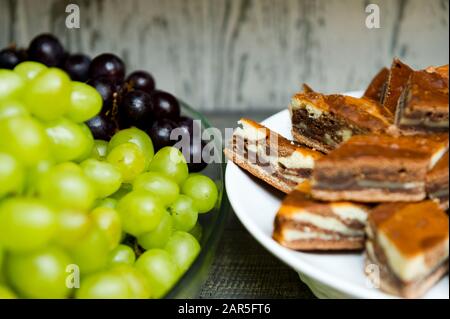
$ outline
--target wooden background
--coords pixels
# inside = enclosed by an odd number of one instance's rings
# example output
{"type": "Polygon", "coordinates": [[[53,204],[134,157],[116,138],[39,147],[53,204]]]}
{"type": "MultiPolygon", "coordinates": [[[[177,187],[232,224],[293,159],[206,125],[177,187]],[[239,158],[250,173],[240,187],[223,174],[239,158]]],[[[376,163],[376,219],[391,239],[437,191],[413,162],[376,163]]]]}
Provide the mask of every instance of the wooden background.
{"type": "Polygon", "coordinates": [[[93,55],[108,51],[116,53],[123,57],[130,70],[140,68],[151,71],[155,75],[159,87],[172,92],[199,109],[208,110],[240,111],[278,109],[286,107],[290,97],[304,80],[317,89],[328,92],[364,88],[370,78],[381,66],[389,64],[393,56],[399,56],[415,67],[448,63],[449,47],[449,0],[195,0],[92,0],[88,1],[38,0],[0,0],[0,47],[14,41],[23,47],[34,35],[48,30],[60,37],[69,50],[86,52],[93,55]],[[69,30],[65,26],[65,8],[68,3],[79,3],[81,14],[81,28],[69,30]],[[365,25],[365,6],[376,2],[381,8],[381,29],[367,29],[365,25]]]}

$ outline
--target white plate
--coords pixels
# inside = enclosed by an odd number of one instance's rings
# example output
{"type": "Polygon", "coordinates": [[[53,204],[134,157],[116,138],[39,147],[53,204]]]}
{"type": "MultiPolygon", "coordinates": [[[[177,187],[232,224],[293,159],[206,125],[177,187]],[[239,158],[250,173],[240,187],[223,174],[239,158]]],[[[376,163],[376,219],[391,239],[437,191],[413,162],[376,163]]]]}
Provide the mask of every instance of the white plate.
{"type": "MultiPolygon", "coordinates": [[[[302,280],[309,286],[316,296],[323,298],[393,298],[393,295],[386,294],[375,288],[371,287],[363,272],[363,256],[359,253],[306,253],[293,251],[283,247],[272,239],[273,221],[282,199],[283,195],[239,168],[233,162],[228,162],[225,177],[225,184],[229,200],[237,216],[243,224],[256,240],[275,256],[298,272],[302,280]]],[[[270,117],[261,123],[289,139],[293,139],[290,132],[291,128],[288,110],[284,110],[270,117]]],[[[426,294],[423,298],[449,298],[449,285],[448,274],[437,285],[426,294]]],[[[351,92],[350,95],[359,96],[361,92],[351,92]]]]}

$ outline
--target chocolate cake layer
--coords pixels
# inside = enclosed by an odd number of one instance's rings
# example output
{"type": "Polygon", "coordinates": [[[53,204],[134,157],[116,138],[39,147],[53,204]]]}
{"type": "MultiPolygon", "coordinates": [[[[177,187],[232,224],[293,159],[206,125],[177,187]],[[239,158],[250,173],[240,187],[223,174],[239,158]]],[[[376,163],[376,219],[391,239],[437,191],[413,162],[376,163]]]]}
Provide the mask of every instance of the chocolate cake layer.
{"type": "Polygon", "coordinates": [[[432,170],[427,173],[426,182],[426,190],[427,194],[430,199],[436,200],[443,209],[449,209],[449,153],[447,152],[439,161],[432,170]]]}
{"type": "Polygon", "coordinates": [[[447,267],[448,253],[448,217],[443,210],[439,208],[437,204],[432,201],[425,201],[417,203],[391,203],[379,205],[369,215],[366,231],[368,238],[366,245],[368,261],[379,267],[381,278],[381,288],[390,293],[394,293],[406,297],[418,297],[428,289],[444,274],[447,267]]]}
{"type": "Polygon", "coordinates": [[[399,98],[407,84],[408,80],[410,76],[413,71],[410,67],[402,62],[398,59],[394,59],[390,69],[382,104],[386,108],[395,115],[399,98]]]}
{"type": "Polygon", "coordinates": [[[313,200],[305,190],[301,189],[306,182],[301,184],[284,199],[275,219],[273,238],[282,245],[291,249],[304,250],[348,250],[361,249],[364,244],[364,229],[369,209],[365,206],[347,202],[327,203],[313,200]]]}
{"type": "Polygon", "coordinates": [[[414,71],[411,75],[407,84],[399,100],[395,120],[396,125],[403,130],[439,132],[440,131],[447,131],[449,126],[449,103],[448,78],[442,77],[440,73],[436,72],[418,71],[414,71]]]}
{"type": "Polygon", "coordinates": [[[392,114],[376,102],[367,98],[356,98],[348,96],[338,95],[325,95],[312,92],[310,93],[300,93],[295,95],[291,100],[289,107],[292,125],[292,132],[295,140],[301,143],[317,149],[323,152],[328,152],[334,149],[341,143],[347,140],[353,135],[357,135],[373,133],[378,134],[387,130],[393,122],[393,118],[392,114]]]}
{"type": "Polygon", "coordinates": [[[448,135],[443,134],[432,136],[409,136],[395,137],[386,135],[360,136],[355,136],[327,155],[317,161],[313,173],[312,186],[312,194],[315,198],[325,200],[351,200],[365,202],[405,201],[417,201],[425,198],[425,180],[427,172],[431,169],[442,156],[448,148],[448,135]]]}
{"type": "Polygon", "coordinates": [[[369,99],[373,100],[377,102],[382,103],[384,96],[389,76],[389,69],[387,68],[382,68],[376,75],[372,80],[368,87],[367,88],[363,96],[369,99]]]}

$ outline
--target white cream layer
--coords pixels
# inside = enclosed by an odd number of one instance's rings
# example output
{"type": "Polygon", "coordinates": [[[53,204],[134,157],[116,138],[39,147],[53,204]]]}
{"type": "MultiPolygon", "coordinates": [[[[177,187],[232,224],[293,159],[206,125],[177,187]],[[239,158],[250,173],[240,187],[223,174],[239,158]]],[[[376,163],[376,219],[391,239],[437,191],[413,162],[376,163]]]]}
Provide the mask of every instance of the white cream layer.
{"type": "Polygon", "coordinates": [[[359,206],[349,203],[344,203],[337,202],[333,203],[330,203],[330,207],[333,212],[334,213],[340,217],[340,218],[348,220],[356,220],[361,223],[364,224],[366,223],[368,215],[368,210],[361,206],[359,206]]]}
{"type": "Polygon", "coordinates": [[[301,210],[293,216],[293,220],[302,223],[302,222],[310,224],[318,228],[326,230],[331,231],[337,232],[346,236],[364,236],[364,230],[354,229],[347,226],[337,219],[332,217],[327,217],[321,216],[305,210],[301,210]]]}
{"type": "MultiPolygon", "coordinates": [[[[435,268],[436,264],[428,265],[425,260],[425,254],[418,254],[411,257],[403,255],[396,247],[394,243],[386,236],[382,232],[378,234],[378,243],[383,250],[387,258],[390,269],[394,272],[397,277],[406,282],[417,280],[427,275],[435,268]]],[[[437,264],[439,264],[448,257],[449,247],[449,243],[447,238],[445,250],[446,248],[446,252],[442,258],[437,264]]]]}
{"type": "Polygon", "coordinates": [[[310,232],[301,231],[294,229],[287,229],[283,230],[283,236],[286,241],[291,241],[309,239],[331,240],[338,240],[339,238],[338,236],[331,234],[327,234],[318,232],[314,232],[310,231],[310,232]]]}

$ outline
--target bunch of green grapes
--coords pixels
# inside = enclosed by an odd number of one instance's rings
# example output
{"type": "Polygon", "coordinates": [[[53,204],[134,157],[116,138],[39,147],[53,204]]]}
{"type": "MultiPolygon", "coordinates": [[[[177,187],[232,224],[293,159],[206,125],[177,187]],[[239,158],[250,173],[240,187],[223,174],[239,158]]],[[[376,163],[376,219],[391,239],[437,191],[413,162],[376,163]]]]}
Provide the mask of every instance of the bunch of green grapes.
{"type": "Polygon", "coordinates": [[[189,267],[200,251],[198,215],[210,211],[216,204],[219,193],[215,184],[210,178],[197,173],[190,175],[184,156],[175,147],[163,147],[155,155],[152,141],[144,131],[133,127],[117,132],[110,141],[95,140],[84,123],[99,113],[102,107],[102,98],[95,89],[84,83],[72,81],[64,71],[35,62],[22,62],[12,70],[0,69],[0,298],[159,298],[165,295],[189,267]]]}

